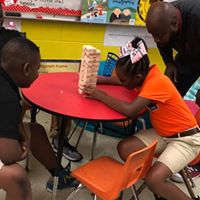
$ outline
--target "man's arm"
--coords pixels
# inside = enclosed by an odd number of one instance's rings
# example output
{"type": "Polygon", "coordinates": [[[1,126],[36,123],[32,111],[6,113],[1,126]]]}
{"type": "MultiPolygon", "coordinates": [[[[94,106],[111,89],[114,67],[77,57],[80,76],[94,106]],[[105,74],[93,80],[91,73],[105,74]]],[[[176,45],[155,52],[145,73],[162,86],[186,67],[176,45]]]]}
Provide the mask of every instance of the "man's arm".
{"type": "Polygon", "coordinates": [[[173,49],[170,47],[160,47],[158,44],[158,48],[162,58],[166,66],[165,72],[165,76],[166,74],[173,82],[177,82],[177,77],[176,79],[177,73],[176,66],[174,62],[173,53],[173,49]]]}

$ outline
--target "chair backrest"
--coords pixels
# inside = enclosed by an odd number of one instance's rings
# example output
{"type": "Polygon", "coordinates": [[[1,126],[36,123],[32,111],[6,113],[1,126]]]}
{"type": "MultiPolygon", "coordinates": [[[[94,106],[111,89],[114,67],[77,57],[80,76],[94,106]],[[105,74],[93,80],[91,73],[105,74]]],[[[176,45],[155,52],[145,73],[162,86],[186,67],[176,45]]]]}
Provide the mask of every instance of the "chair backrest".
{"type": "Polygon", "coordinates": [[[115,68],[117,60],[120,58],[115,54],[111,52],[108,52],[107,57],[104,68],[103,72],[103,76],[111,76],[114,68],[115,68]]]}
{"type": "Polygon", "coordinates": [[[112,188],[112,194],[110,198],[111,200],[119,194],[119,192],[133,185],[141,179],[144,178],[148,171],[151,166],[154,155],[155,150],[157,143],[157,141],[154,141],[152,144],[140,150],[129,155],[126,161],[123,166],[123,170],[120,174],[119,172],[119,177],[117,181],[116,179],[116,183],[114,188],[112,188]]]}
{"type": "Polygon", "coordinates": [[[155,151],[157,143],[157,141],[154,141],[153,143],[145,148],[133,153],[129,155],[124,165],[124,188],[128,188],[129,187],[135,183],[140,179],[144,178],[148,171],[151,166],[155,151]]]}

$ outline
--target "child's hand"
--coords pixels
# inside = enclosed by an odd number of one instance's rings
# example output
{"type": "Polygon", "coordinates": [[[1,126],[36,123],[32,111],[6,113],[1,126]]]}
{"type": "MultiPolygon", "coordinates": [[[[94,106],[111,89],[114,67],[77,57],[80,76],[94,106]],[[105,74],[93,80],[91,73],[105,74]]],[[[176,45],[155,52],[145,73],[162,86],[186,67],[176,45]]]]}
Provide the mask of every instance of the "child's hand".
{"type": "Polygon", "coordinates": [[[91,88],[87,87],[88,88],[84,88],[83,92],[85,97],[89,98],[93,98],[99,100],[106,96],[107,95],[106,92],[103,91],[99,89],[95,88],[91,88]]]}

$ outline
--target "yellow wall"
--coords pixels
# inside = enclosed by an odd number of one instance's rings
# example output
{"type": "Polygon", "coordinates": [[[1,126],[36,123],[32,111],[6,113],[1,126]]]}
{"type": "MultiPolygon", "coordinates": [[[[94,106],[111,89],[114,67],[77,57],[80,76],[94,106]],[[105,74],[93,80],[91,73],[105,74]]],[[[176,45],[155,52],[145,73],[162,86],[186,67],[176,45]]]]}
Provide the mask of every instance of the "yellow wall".
{"type": "MultiPolygon", "coordinates": [[[[41,55],[42,59],[66,59],[79,60],[81,56],[82,46],[88,44],[89,44],[101,50],[102,54],[101,59],[105,60],[108,51],[116,52],[116,54],[120,53],[118,47],[108,46],[104,46],[104,37],[106,26],[98,24],[89,24],[70,22],[50,21],[28,20],[22,20],[22,31],[27,33],[27,37],[34,41],[39,47],[40,45],[41,55]]],[[[152,64],[157,63],[163,70],[163,64],[157,49],[149,49],[149,53],[150,59],[152,64]]]]}

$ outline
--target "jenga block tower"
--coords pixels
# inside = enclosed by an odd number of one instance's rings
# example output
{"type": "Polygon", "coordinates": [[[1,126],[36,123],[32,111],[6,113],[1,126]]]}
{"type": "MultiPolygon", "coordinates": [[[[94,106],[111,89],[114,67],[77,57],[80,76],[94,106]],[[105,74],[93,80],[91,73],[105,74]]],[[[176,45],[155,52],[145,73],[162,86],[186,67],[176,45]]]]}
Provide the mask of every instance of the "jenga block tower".
{"type": "Polygon", "coordinates": [[[97,79],[97,75],[100,58],[100,51],[92,46],[88,45],[84,45],[83,47],[82,54],[80,70],[79,76],[79,80],[78,89],[79,93],[82,93],[83,88],[86,86],[86,87],[95,88],[96,86],[97,79]]]}

